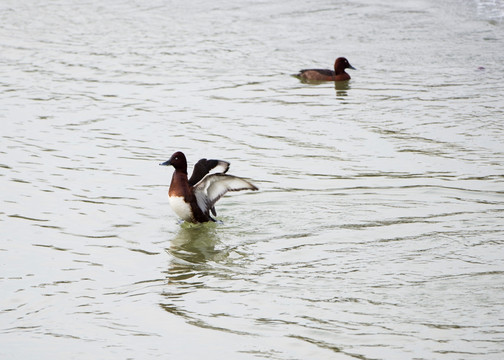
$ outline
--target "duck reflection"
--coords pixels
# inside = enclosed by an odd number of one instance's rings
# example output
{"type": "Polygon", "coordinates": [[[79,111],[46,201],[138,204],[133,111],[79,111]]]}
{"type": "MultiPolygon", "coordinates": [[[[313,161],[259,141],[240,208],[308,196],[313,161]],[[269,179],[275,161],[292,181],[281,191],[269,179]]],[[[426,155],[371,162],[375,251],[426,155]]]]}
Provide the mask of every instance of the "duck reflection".
{"type": "Polygon", "coordinates": [[[335,82],[336,97],[341,97],[341,96],[345,97],[349,94],[347,92],[350,88],[350,86],[349,81],[338,81],[340,82],[335,82]]]}
{"type": "Polygon", "coordinates": [[[196,274],[199,267],[210,261],[217,261],[227,256],[226,250],[220,250],[215,247],[220,243],[220,239],[216,230],[217,224],[209,222],[202,224],[194,224],[184,223],[181,227],[174,239],[171,240],[170,245],[166,250],[173,258],[168,273],[169,279],[173,281],[188,279],[192,277],[196,274]]]}
{"type": "MultiPolygon", "coordinates": [[[[350,81],[336,81],[334,82],[334,86],[336,93],[336,97],[344,97],[348,96],[348,92],[351,88],[350,83],[350,81]]],[[[324,85],[328,83],[325,81],[310,80],[304,79],[300,79],[300,82],[303,83],[313,85],[324,85]]]]}
{"type": "Polygon", "coordinates": [[[162,309],[185,320],[186,321],[200,326],[201,321],[185,308],[183,299],[187,296],[204,288],[208,285],[202,278],[212,269],[207,264],[208,262],[215,261],[227,256],[225,250],[219,250],[215,248],[221,243],[217,231],[217,225],[211,222],[200,224],[195,224],[183,223],[175,237],[171,240],[170,246],[165,250],[173,257],[166,272],[167,286],[162,293],[164,301],[159,303],[162,309]]]}

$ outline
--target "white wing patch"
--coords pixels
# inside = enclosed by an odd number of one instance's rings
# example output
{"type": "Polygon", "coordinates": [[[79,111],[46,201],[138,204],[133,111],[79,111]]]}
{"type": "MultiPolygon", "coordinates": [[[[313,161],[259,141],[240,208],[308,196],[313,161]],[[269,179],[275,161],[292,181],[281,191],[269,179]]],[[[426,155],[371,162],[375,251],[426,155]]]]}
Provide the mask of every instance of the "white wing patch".
{"type": "Polygon", "coordinates": [[[199,183],[195,185],[194,190],[198,205],[203,212],[207,213],[223,195],[229,191],[252,190],[257,190],[259,189],[246,180],[235,176],[220,173],[218,174],[210,174],[205,176],[199,183]]]}
{"type": "Polygon", "coordinates": [[[228,171],[230,164],[229,162],[221,160],[218,160],[218,164],[211,170],[211,173],[225,173],[228,171]]]}

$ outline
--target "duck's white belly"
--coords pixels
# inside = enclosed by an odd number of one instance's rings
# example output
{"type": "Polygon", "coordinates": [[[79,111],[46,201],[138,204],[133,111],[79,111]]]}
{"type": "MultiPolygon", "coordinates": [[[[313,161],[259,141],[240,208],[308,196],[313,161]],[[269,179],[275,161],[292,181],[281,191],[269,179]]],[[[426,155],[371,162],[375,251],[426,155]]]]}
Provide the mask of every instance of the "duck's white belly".
{"type": "Polygon", "coordinates": [[[193,220],[191,208],[189,204],[185,202],[183,197],[179,197],[171,196],[169,198],[170,205],[174,212],[182,219],[189,222],[192,222],[193,220]]]}

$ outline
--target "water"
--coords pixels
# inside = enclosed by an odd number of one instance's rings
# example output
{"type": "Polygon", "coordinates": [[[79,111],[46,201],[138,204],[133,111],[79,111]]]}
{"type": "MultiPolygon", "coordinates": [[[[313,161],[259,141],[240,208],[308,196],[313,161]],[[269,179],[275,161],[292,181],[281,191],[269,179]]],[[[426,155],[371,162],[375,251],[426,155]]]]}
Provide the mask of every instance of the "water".
{"type": "Polygon", "coordinates": [[[2,192],[0,214],[0,352],[2,359],[152,359],[156,358],[272,359],[500,359],[504,350],[504,206],[503,3],[499,1],[370,1],[270,2],[70,1],[3,1],[0,5],[0,119],[0,186],[2,192]],[[168,206],[167,192],[172,170],[157,165],[177,150],[185,151],[191,167],[201,156],[231,161],[230,173],[252,179],[261,191],[229,194],[216,205],[221,224],[182,226],[168,206]],[[330,67],[337,56],[346,56],[356,68],[348,85],[304,84],[289,75],[305,67],[330,67]]]}

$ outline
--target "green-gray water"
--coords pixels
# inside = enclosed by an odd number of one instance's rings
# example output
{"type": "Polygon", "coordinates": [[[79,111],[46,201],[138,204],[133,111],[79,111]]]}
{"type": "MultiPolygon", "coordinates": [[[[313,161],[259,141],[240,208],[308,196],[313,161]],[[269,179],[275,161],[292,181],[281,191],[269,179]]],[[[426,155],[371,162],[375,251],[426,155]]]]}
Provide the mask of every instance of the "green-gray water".
{"type": "Polygon", "coordinates": [[[0,358],[5,359],[455,359],[500,359],[504,350],[504,26],[502,1],[255,1],[77,1],[3,0],[0,6],[0,265],[0,358]],[[157,165],[177,150],[184,151],[191,166],[201,157],[231,161],[230,174],[251,178],[261,191],[228,194],[217,205],[220,223],[193,227],[180,224],[169,207],[167,193],[172,170],[157,165]],[[330,68],[337,56],[346,56],[356,69],[349,84],[303,84],[290,75],[305,67],[330,68]]]}

